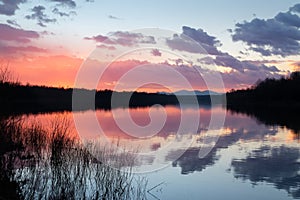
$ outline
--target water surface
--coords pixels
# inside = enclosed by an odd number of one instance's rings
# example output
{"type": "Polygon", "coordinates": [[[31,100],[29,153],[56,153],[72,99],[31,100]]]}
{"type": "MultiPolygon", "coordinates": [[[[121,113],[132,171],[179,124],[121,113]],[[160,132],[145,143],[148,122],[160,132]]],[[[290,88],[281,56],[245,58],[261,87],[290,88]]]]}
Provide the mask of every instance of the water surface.
{"type": "Polygon", "coordinates": [[[135,171],[148,179],[147,192],[148,199],[249,199],[300,199],[300,156],[299,135],[292,130],[276,125],[266,125],[253,117],[228,111],[221,107],[205,107],[196,108],[192,106],[186,106],[182,110],[174,105],[165,107],[145,108],[118,108],[114,110],[108,110],[56,113],[32,115],[25,116],[28,121],[34,120],[43,123],[46,127],[50,120],[60,115],[72,120],[71,128],[74,133],[80,136],[82,140],[96,140],[105,141],[110,143],[117,142],[120,147],[134,150],[138,149],[139,161],[135,167],[135,171]],[[129,112],[134,122],[141,127],[147,126],[151,121],[151,117],[158,118],[162,115],[166,114],[166,121],[160,131],[155,134],[147,129],[138,133],[129,134],[118,126],[113,117],[118,117],[119,121],[127,120],[126,112],[129,112]],[[183,132],[178,133],[178,127],[183,114],[191,123],[197,123],[197,131],[191,130],[187,127],[183,132]],[[223,126],[208,127],[213,113],[218,115],[227,114],[223,126]],[[96,131],[91,123],[91,119],[96,116],[101,129],[96,131]],[[74,116],[83,120],[85,125],[78,128],[73,122],[74,116]],[[208,146],[210,150],[203,158],[199,157],[199,150],[208,146]],[[200,121],[193,121],[199,113],[200,121]],[[151,108],[151,116],[148,114],[151,108]]]}

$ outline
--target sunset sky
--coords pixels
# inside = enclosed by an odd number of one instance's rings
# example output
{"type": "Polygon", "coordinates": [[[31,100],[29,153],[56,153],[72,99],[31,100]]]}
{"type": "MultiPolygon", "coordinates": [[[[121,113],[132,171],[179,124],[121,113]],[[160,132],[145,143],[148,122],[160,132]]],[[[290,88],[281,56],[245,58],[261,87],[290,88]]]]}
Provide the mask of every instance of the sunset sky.
{"type": "MultiPolygon", "coordinates": [[[[123,75],[138,66],[144,66],[136,76],[144,80],[149,76],[157,78],[152,83],[168,80],[168,87],[175,90],[188,89],[182,84],[178,84],[178,78],[171,73],[167,76],[168,71],[162,72],[161,64],[166,65],[183,75],[190,83],[194,89],[202,90],[206,89],[202,76],[208,75],[212,76],[218,73],[224,82],[225,90],[233,88],[244,88],[256,83],[258,79],[264,79],[270,77],[278,78],[300,68],[300,5],[297,0],[291,0],[241,1],[237,0],[205,1],[194,0],[188,1],[142,1],[134,0],[126,1],[78,0],[0,0],[0,66],[9,65],[22,83],[52,86],[73,87],[77,73],[81,67],[89,67],[91,76],[99,74],[98,70],[109,66],[98,84],[98,89],[115,89],[117,81],[123,87],[118,90],[134,89],[137,80],[133,78],[121,79],[123,75]]],[[[164,89],[153,84],[148,84],[147,90],[158,91],[164,89]]],[[[221,91],[217,86],[209,89],[221,91]]],[[[90,86],[88,80],[83,86],[90,86]]]]}

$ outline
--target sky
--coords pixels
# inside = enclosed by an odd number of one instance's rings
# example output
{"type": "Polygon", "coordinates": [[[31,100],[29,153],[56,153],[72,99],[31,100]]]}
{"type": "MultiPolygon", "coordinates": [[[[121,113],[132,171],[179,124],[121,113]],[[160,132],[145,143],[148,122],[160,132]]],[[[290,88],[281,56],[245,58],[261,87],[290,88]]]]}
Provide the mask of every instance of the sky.
{"type": "Polygon", "coordinates": [[[294,0],[286,0],[244,1],[232,0],[206,1],[202,0],[176,1],[172,0],[158,1],[145,1],[131,0],[127,1],[83,0],[0,0],[0,66],[9,66],[23,84],[41,85],[61,87],[84,87],[102,89],[131,90],[159,91],[188,89],[224,91],[248,87],[268,77],[275,78],[286,76],[300,68],[300,3],[294,0]]]}

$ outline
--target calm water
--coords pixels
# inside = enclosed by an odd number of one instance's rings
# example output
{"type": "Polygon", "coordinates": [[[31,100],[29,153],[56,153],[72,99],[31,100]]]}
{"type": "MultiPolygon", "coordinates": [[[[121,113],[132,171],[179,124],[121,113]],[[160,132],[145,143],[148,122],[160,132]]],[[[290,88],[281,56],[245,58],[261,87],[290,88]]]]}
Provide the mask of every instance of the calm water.
{"type": "Polygon", "coordinates": [[[268,126],[246,115],[233,113],[225,110],[221,107],[201,107],[197,109],[191,105],[183,108],[172,106],[165,107],[124,109],[88,111],[72,113],[60,113],[29,115],[24,115],[27,121],[37,121],[47,126],[52,119],[63,116],[72,121],[71,128],[74,134],[80,136],[83,141],[92,139],[117,144],[120,149],[131,149],[138,158],[138,162],[134,169],[139,175],[148,178],[148,199],[262,199],[300,199],[300,155],[299,136],[291,130],[277,126],[268,126]],[[161,125],[149,126],[151,120],[160,119],[161,116],[165,116],[166,121],[158,132],[154,129],[161,125]],[[120,122],[126,124],[128,119],[128,112],[138,129],[127,127],[120,128],[120,122]],[[209,126],[212,116],[218,117],[221,122],[223,114],[225,118],[223,127],[218,124],[209,126]],[[182,115],[191,125],[178,129],[182,115]],[[98,120],[101,130],[92,123],[94,119],[98,120]],[[205,156],[201,158],[199,150],[206,150],[205,156]],[[200,122],[195,120],[200,113],[200,122]],[[196,130],[190,128],[197,124],[196,130]],[[73,123],[76,118],[77,124],[73,123]],[[116,123],[114,119],[119,119],[116,123]]]}

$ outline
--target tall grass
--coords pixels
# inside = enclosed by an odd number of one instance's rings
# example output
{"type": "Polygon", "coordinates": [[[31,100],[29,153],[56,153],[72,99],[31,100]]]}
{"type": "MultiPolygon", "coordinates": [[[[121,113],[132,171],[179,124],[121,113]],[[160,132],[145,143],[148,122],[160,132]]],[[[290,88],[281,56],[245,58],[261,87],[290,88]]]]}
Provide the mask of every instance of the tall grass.
{"type": "Polygon", "coordinates": [[[69,130],[69,122],[63,118],[55,120],[48,129],[44,128],[40,124],[36,122],[26,126],[21,118],[0,118],[0,199],[109,199],[146,199],[146,194],[147,180],[137,176],[132,173],[132,169],[135,159],[126,151],[120,152],[116,151],[112,146],[103,146],[94,141],[89,141],[89,145],[83,145],[69,130]],[[2,191],[2,186],[6,186],[5,191],[2,191]]]}

